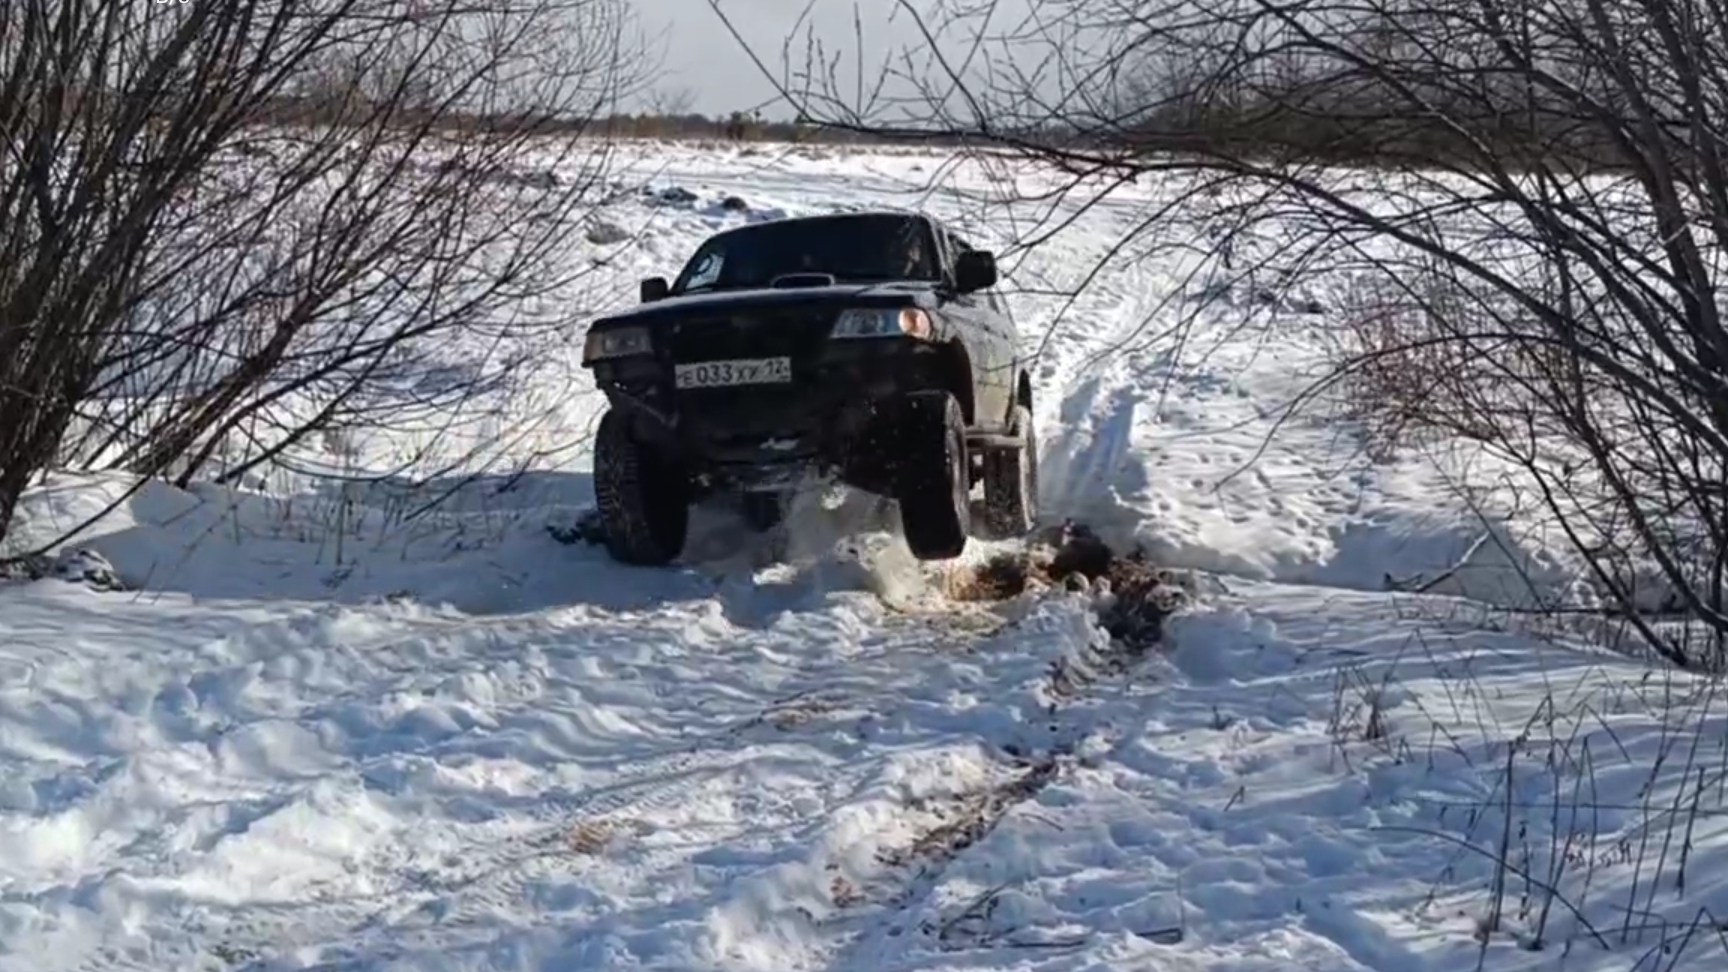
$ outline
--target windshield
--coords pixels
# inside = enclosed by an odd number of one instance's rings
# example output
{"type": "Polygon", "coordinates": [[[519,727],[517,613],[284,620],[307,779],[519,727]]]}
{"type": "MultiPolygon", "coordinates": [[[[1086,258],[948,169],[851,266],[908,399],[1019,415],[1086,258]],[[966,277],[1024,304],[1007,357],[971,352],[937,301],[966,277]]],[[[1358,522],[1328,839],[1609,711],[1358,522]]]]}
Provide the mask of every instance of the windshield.
{"type": "Polygon", "coordinates": [[[671,288],[673,293],[764,287],[780,276],[801,273],[827,273],[841,281],[934,280],[941,278],[926,222],[915,217],[890,214],[867,214],[766,222],[737,230],[710,239],[694,254],[671,288]]]}

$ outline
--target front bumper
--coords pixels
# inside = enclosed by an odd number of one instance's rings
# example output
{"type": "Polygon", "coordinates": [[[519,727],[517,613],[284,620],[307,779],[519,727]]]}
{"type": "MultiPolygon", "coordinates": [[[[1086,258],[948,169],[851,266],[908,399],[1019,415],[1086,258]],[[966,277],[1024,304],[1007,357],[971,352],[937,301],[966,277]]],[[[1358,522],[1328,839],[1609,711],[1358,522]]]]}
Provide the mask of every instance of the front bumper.
{"type": "Polygon", "coordinates": [[[912,390],[941,386],[941,356],[938,346],[907,338],[875,338],[833,341],[805,361],[794,358],[792,382],[703,389],[676,389],[672,380],[672,362],[656,355],[597,362],[594,367],[597,383],[615,407],[629,415],[634,433],[684,457],[696,473],[710,473],[747,483],[791,475],[814,466],[843,470],[882,433],[896,399],[912,390]]]}

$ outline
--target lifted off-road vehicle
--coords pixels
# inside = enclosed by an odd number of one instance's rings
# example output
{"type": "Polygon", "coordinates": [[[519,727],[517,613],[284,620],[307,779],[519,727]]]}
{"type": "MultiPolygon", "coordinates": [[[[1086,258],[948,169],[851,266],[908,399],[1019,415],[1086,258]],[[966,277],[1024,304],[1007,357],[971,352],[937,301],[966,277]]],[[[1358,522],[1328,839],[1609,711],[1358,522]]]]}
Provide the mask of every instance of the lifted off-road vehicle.
{"type": "Polygon", "coordinates": [[[972,530],[970,492],[981,481],[987,532],[995,537],[1022,536],[1036,521],[1037,448],[1032,419],[1032,389],[1010,316],[998,295],[996,261],[936,221],[920,215],[876,212],[765,221],[723,231],[705,241],[672,283],[657,277],[642,281],[639,308],[595,322],[586,336],[584,360],[611,404],[598,426],[593,469],[602,528],[611,556],[628,564],[661,565],[676,559],[685,544],[690,504],[717,490],[741,490],[745,515],[757,529],[770,529],[783,514],[786,493],[814,473],[898,501],[906,542],[920,560],[959,556],[972,530]]]}

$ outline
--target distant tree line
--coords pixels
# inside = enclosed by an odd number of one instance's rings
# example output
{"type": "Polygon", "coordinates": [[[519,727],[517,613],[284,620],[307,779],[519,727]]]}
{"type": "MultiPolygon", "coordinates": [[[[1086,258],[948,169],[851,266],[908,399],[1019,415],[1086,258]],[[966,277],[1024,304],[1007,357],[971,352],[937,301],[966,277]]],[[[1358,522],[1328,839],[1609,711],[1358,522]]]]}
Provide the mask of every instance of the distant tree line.
{"type": "MultiPolygon", "coordinates": [[[[687,97],[652,98],[641,111],[565,117],[549,113],[464,111],[442,104],[419,116],[397,108],[406,124],[428,121],[447,131],[581,134],[587,137],[841,145],[918,145],[961,147],[987,141],[1046,146],[1056,144],[1142,156],[1166,153],[1218,154],[1342,164],[1462,163],[1487,151],[1503,161],[1529,156],[1566,158],[1592,168],[1617,167],[1623,156],[1620,145],[1600,122],[1529,85],[1487,77],[1461,89],[1456,75],[1435,79],[1432,92],[1273,58],[1250,64],[1210,64],[1200,52],[1184,63],[1136,72],[1126,84],[1068,118],[1045,118],[1017,130],[1000,125],[987,134],[941,124],[900,127],[851,124],[840,117],[773,119],[754,109],[710,115],[688,109],[687,97]],[[1412,111],[1413,98],[1428,104],[1429,111],[1412,111]]],[[[265,125],[317,124],[332,119],[366,96],[334,74],[315,88],[273,94],[254,118],[265,125]]]]}

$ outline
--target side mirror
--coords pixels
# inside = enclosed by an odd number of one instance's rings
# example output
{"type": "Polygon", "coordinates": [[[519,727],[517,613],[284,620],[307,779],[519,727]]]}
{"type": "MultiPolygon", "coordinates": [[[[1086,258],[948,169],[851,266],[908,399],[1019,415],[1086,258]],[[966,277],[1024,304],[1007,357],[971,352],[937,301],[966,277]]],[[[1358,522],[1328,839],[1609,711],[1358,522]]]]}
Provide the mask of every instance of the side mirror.
{"type": "Polygon", "coordinates": [[[955,267],[955,279],[956,289],[961,293],[972,293],[994,286],[998,281],[998,273],[994,254],[988,251],[974,251],[963,252],[957,260],[955,267]]]}
{"type": "Polygon", "coordinates": [[[641,303],[650,303],[666,298],[669,293],[669,283],[664,277],[651,277],[641,280],[639,289],[641,303]]]}

